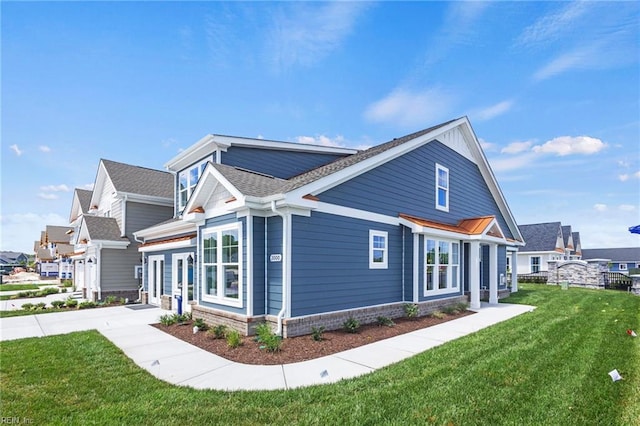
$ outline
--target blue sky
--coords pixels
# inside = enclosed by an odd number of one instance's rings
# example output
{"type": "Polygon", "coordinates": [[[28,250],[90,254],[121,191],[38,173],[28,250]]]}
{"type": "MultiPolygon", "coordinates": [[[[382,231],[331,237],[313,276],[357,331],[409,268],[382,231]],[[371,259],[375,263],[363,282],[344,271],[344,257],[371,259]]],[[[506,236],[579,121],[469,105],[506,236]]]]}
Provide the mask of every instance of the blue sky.
{"type": "Polygon", "coordinates": [[[210,133],[363,148],[464,115],[469,117],[518,224],[560,221],[580,232],[583,248],[639,246],[640,236],[629,234],[629,226],[640,224],[640,4],[635,2],[479,2],[339,3],[105,2],[2,2],[2,89],[0,249],[30,252],[43,227],[68,223],[73,189],[92,185],[100,158],[159,169],[180,151],[210,133]]]}

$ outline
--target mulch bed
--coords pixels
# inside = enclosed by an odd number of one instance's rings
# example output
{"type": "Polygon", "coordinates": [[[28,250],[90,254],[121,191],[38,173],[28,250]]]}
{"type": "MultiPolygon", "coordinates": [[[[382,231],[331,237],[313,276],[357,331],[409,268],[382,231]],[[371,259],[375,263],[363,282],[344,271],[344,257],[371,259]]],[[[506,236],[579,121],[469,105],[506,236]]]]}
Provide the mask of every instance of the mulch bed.
{"type": "Polygon", "coordinates": [[[272,365],[292,363],[318,358],[416,330],[425,328],[455,319],[474,314],[471,310],[456,314],[447,314],[442,318],[436,318],[428,316],[413,319],[399,318],[394,320],[395,325],[391,327],[372,324],[360,326],[357,333],[350,333],[340,330],[323,332],[323,341],[315,341],[308,335],[283,339],[281,351],[272,353],[260,348],[260,343],[256,342],[254,336],[243,337],[243,344],[237,348],[229,348],[225,339],[216,339],[211,335],[203,331],[193,334],[193,324],[190,322],[168,326],[154,323],[155,327],[184,341],[229,360],[245,364],[264,365],[272,365]]]}

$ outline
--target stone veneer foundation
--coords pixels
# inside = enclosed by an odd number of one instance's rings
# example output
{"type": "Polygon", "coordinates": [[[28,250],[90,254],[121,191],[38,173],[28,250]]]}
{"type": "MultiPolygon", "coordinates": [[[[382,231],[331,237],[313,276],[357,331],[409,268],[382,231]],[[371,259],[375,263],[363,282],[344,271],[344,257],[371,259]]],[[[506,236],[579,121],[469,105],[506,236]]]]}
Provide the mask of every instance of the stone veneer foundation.
{"type": "MultiPolygon", "coordinates": [[[[404,309],[405,302],[315,315],[283,319],[283,338],[292,337],[311,334],[312,327],[323,327],[328,331],[342,328],[344,321],[351,317],[356,318],[362,325],[376,322],[378,316],[385,316],[392,319],[405,316],[404,309]]],[[[197,305],[193,305],[191,314],[194,319],[202,318],[208,325],[213,326],[222,324],[245,335],[255,335],[255,327],[263,322],[267,322],[275,329],[277,325],[277,317],[272,315],[248,317],[197,305]]],[[[418,303],[418,316],[424,316],[439,310],[462,303],[468,304],[469,299],[467,295],[418,303]]]]}

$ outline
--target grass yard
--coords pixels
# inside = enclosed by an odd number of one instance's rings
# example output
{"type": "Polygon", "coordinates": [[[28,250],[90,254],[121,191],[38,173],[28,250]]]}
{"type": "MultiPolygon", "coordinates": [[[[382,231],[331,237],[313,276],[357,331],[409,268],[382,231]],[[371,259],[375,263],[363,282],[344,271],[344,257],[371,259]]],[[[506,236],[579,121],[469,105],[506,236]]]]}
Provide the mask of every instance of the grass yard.
{"type": "Polygon", "coordinates": [[[640,425],[640,337],[634,339],[625,333],[630,328],[640,332],[640,297],[624,293],[571,288],[565,291],[545,285],[521,285],[521,291],[506,301],[539,306],[535,311],[446,344],[369,375],[335,384],[289,391],[239,392],[200,391],[173,386],[157,380],[134,364],[96,331],[0,343],[0,374],[1,416],[27,418],[34,424],[307,424],[330,425],[336,424],[539,425],[640,425]],[[625,379],[614,383],[607,373],[616,368],[625,379]]]}
{"type": "Polygon", "coordinates": [[[39,286],[35,284],[1,284],[0,287],[0,292],[11,291],[37,290],[39,289],[39,286]]]}

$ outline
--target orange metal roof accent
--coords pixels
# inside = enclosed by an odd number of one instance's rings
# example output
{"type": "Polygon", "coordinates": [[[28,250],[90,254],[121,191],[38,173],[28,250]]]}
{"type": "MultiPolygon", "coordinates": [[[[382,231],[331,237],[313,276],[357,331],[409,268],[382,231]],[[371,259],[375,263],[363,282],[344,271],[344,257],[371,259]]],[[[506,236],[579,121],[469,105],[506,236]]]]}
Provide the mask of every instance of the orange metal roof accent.
{"type": "Polygon", "coordinates": [[[319,199],[318,197],[311,194],[307,194],[301,198],[313,201],[319,201],[319,199]]]}
{"type": "Polygon", "coordinates": [[[205,211],[203,207],[202,206],[198,206],[191,210],[189,213],[205,213],[205,211]]]}
{"type": "Polygon", "coordinates": [[[236,201],[237,201],[236,197],[233,197],[229,198],[229,199],[224,202],[226,203],[230,203],[236,201]]]}
{"type": "Polygon", "coordinates": [[[168,243],[182,241],[188,240],[197,236],[197,235],[198,234],[195,233],[191,234],[179,237],[161,240],[151,242],[142,244],[141,243],[140,247],[146,247],[155,245],[168,243]]]}
{"type": "MultiPolygon", "coordinates": [[[[400,217],[422,226],[431,228],[470,235],[479,235],[483,233],[489,225],[495,218],[495,216],[487,216],[475,218],[464,219],[460,221],[455,225],[444,224],[413,216],[404,214],[400,214],[400,217]]],[[[494,226],[489,230],[488,235],[504,238],[497,226],[494,226]]]]}

